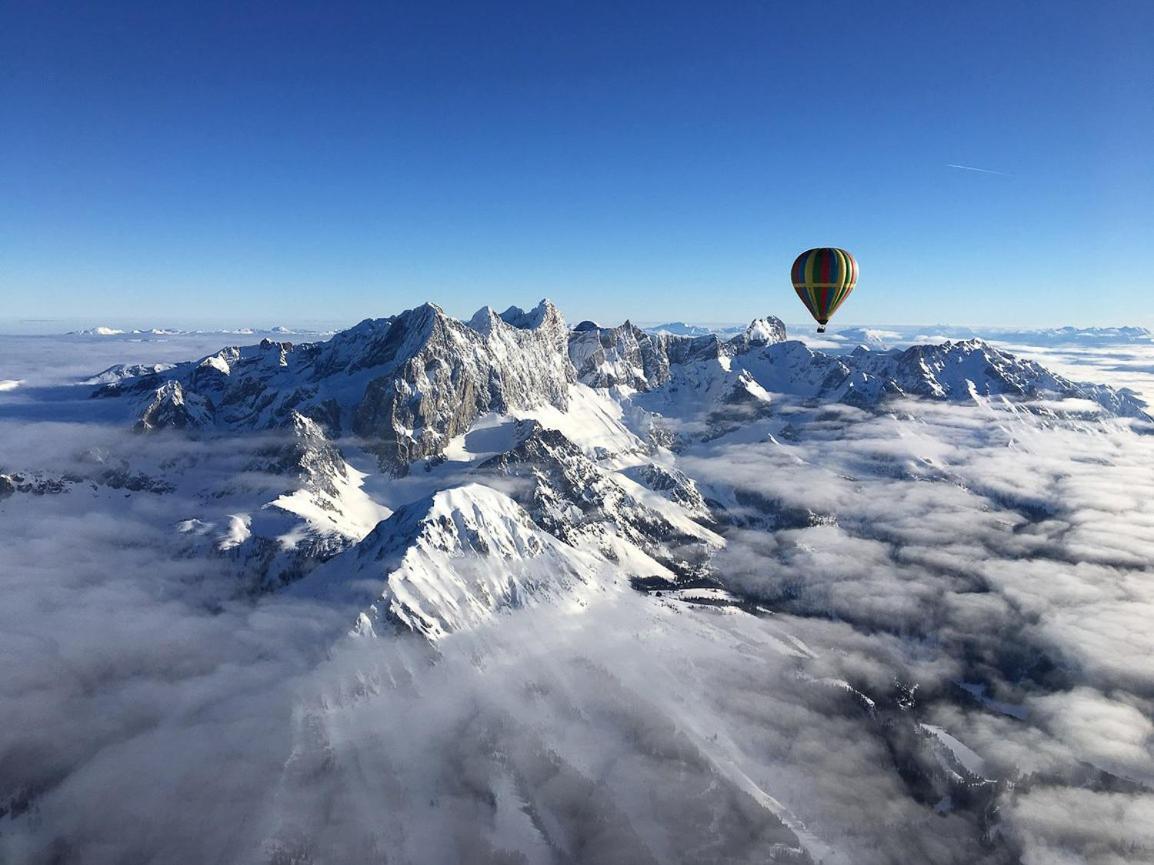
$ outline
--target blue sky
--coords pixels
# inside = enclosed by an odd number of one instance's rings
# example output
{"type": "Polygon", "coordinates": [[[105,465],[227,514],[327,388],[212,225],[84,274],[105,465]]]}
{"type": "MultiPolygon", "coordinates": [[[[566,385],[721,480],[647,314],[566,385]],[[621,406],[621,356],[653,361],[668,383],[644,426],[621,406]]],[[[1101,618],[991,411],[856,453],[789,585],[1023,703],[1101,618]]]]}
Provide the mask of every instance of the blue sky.
{"type": "Polygon", "coordinates": [[[805,320],[787,277],[794,255],[814,245],[842,245],[859,257],[862,281],[834,323],[947,323],[985,325],[1154,324],[1150,257],[1154,228],[1154,3],[1134,2],[798,3],[755,2],[509,3],[52,3],[9,0],[0,34],[0,320],[52,319],[123,325],[348,323],[434,299],[454,315],[551,296],[570,319],[738,321],[766,313],[805,320]]]}

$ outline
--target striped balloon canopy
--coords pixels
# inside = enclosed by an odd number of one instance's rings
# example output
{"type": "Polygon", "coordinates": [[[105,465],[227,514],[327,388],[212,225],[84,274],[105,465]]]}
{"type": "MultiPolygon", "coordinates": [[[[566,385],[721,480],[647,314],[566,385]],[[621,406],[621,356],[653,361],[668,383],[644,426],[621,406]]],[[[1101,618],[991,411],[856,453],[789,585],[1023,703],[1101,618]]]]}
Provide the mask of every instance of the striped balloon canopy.
{"type": "Polygon", "coordinates": [[[802,253],[794,262],[791,274],[792,282],[796,292],[819,325],[818,332],[824,332],[828,321],[853,290],[859,275],[857,262],[849,252],[838,248],[814,248],[802,253]]]}

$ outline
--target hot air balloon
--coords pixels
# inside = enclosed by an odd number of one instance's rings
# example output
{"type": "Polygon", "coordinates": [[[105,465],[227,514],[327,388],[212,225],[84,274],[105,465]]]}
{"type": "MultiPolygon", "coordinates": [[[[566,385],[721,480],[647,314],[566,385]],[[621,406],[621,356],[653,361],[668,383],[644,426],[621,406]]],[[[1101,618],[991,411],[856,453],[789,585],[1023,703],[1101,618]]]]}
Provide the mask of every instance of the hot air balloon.
{"type": "Polygon", "coordinates": [[[817,329],[819,333],[825,332],[828,321],[853,290],[859,275],[857,262],[849,252],[837,248],[813,248],[799,255],[793,265],[791,275],[795,291],[819,325],[817,329]]]}

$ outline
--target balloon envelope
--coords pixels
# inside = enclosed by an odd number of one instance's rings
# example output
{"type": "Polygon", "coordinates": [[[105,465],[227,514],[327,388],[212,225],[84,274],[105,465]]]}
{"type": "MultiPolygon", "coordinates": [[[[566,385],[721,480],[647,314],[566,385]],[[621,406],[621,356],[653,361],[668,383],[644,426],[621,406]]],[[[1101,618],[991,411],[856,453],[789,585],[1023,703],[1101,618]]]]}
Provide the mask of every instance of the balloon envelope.
{"type": "Polygon", "coordinates": [[[791,273],[793,285],[798,295],[822,330],[832,316],[853,290],[858,277],[858,265],[852,255],[844,250],[836,248],[814,248],[802,253],[795,261],[791,273]]]}

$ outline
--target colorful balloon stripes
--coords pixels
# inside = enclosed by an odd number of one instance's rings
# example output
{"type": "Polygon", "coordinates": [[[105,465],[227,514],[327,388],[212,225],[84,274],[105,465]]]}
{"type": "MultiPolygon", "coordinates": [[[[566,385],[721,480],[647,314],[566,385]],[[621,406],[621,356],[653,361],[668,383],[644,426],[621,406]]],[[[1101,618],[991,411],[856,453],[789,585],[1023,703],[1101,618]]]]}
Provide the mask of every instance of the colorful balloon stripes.
{"type": "Polygon", "coordinates": [[[791,273],[792,282],[796,292],[822,330],[832,316],[853,290],[858,277],[858,265],[852,255],[844,250],[836,248],[814,248],[802,253],[795,261],[791,273]]]}

